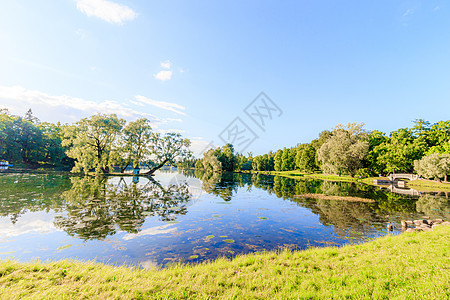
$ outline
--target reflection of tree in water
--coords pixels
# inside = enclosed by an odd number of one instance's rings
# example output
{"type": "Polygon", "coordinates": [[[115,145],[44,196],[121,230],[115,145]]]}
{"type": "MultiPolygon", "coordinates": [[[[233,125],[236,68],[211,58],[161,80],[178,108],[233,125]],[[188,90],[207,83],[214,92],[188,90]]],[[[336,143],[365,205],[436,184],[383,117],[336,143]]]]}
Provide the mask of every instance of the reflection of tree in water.
{"type": "Polygon", "coordinates": [[[439,215],[446,217],[450,216],[450,200],[445,196],[426,194],[421,195],[416,203],[416,208],[417,212],[421,212],[428,216],[432,216],[439,215]]]}
{"type": "Polygon", "coordinates": [[[70,188],[70,183],[69,176],[63,175],[52,175],[46,174],[42,175],[24,174],[2,174],[0,177],[0,216],[10,217],[12,223],[16,223],[19,217],[29,211],[31,212],[44,210],[48,211],[49,209],[58,210],[62,202],[60,196],[60,192],[70,188]]]}
{"type": "Polygon", "coordinates": [[[132,233],[140,231],[147,216],[159,216],[162,221],[173,221],[177,215],[186,214],[187,210],[182,204],[190,200],[190,196],[187,185],[175,185],[163,186],[151,178],[145,186],[141,187],[133,183],[127,185],[123,177],[117,185],[108,183],[105,177],[86,177],[84,178],[72,178],[72,188],[61,195],[66,200],[66,214],[62,214],[55,217],[55,225],[63,229],[69,234],[86,240],[93,239],[101,239],[116,232],[116,225],[122,230],[132,233]]]}
{"type": "Polygon", "coordinates": [[[343,236],[350,236],[365,233],[372,230],[374,226],[380,229],[386,228],[383,224],[385,215],[401,212],[415,212],[415,200],[411,198],[381,190],[371,186],[350,182],[335,182],[316,180],[308,178],[297,180],[280,176],[270,176],[262,174],[234,174],[231,178],[228,173],[221,177],[197,173],[203,181],[205,191],[219,196],[226,190],[226,199],[231,200],[232,192],[238,186],[247,186],[247,191],[254,187],[265,190],[270,194],[274,194],[278,197],[294,202],[303,207],[309,208],[314,214],[318,215],[321,223],[325,225],[333,225],[337,234],[343,236]],[[354,202],[335,200],[309,199],[293,197],[302,194],[324,194],[334,196],[347,196],[367,198],[375,200],[375,203],[354,202]]]}
{"type": "Polygon", "coordinates": [[[225,201],[230,201],[233,196],[233,192],[237,192],[238,182],[235,177],[236,174],[232,173],[225,173],[223,174],[215,172],[211,172],[197,171],[196,176],[201,179],[202,183],[202,187],[205,192],[215,195],[221,198],[225,201]]]}
{"type": "MultiPolygon", "coordinates": [[[[310,208],[313,213],[319,216],[320,222],[324,225],[333,225],[336,233],[340,236],[351,236],[357,233],[366,233],[372,230],[375,223],[382,223],[384,219],[377,214],[374,209],[376,207],[376,203],[354,202],[335,200],[313,199],[296,198],[292,200],[304,207],[310,208]]],[[[385,228],[380,224],[378,224],[379,229],[385,228]]]]}

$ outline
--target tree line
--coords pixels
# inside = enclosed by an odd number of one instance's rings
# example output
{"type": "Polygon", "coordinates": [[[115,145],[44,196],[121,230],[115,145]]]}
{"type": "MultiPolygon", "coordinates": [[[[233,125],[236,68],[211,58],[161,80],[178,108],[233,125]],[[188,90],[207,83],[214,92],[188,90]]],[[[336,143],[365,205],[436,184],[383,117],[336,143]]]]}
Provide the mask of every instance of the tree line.
{"type": "Polygon", "coordinates": [[[294,147],[280,149],[263,155],[253,156],[252,152],[246,155],[235,153],[232,145],[228,144],[222,147],[210,150],[204,153],[203,158],[195,162],[196,168],[212,171],[238,171],[242,170],[265,171],[299,171],[308,173],[317,172],[322,172],[326,174],[346,175],[366,177],[391,173],[416,173],[426,178],[447,181],[447,176],[450,172],[450,121],[441,121],[433,123],[420,119],[414,121],[413,128],[401,128],[386,134],[378,130],[368,131],[364,129],[364,124],[350,123],[344,126],[340,124],[331,130],[322,131],[317,138],[309,143],[298,144],[294,147]]]}
{"type": "Polygon", "coordinates": [[[31,108],[23,117],[10,114],[8,110],[2,109],[0,113],[0,159],[36,166],[46,165],[53,166],[64,166],[70,168],[73,172],[107,174],[112,172],[114,166],[118,167],[122,173],[129,167],[138,168],[145,165],[148,169],[147,174],[150,175],[166,164],[174,164],[179,160],[191,157],[191,153],[189,149],[190,141],[177,133],[167,133],[163,135],[152,130],[149,120],[144,118],[129,122],[119,118],[114,114],[97,114],[80,120],[73,124],[57,124],[42,122],[32,114],[31,108]]]}

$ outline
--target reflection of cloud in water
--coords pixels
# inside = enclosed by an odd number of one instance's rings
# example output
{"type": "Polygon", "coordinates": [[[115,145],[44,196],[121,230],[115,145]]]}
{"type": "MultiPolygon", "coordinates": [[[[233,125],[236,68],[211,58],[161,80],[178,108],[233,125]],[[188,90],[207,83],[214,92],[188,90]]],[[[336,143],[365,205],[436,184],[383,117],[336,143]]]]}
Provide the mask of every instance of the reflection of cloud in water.
{"type": "Polygon", "coordinates": [[[205,193],[205,192],[202,187],[202,181],[197,178],[187,177],[181,174],[174,174],[171,179],[169,183],[169,184],[178,185],[188,184],[188,189],[193,199],[198,199],[201,195],[205,193]]]}
{"type": "Polygon", "coordinates": [[[140,264],[143,269],[148,270],[156,269],[158,267],[157,263],[151,260],[147,260],[140,263],[140,264]]]}
{"type": "Polygon", "coordinates": [[[53,223],[53,217],[46,214],[38,213],[30,213],[25,215],[15,224],[10,223],[8,219],[7,223],[2,220],[0,222],[0,238],[4,238],[15,237],[30,233],[36,233],[45,234],[50,233],[54,231],[60,231],[56,229],[53,223]],[[48,218],[50,220],[44,220],[48,218]]]}
{"type": "Polygon", "coordinates": [[[167,228],[174,225],[172,224],[168,224],[166,225],[158,226],[149,228],[142,231],[136,234],[126,234],[123,238],[124,240],[128,240],[136,238],[141,236],[148,235],[157,235],[161,234],[174,233],[176,230],[176,228],[167,228]]]}

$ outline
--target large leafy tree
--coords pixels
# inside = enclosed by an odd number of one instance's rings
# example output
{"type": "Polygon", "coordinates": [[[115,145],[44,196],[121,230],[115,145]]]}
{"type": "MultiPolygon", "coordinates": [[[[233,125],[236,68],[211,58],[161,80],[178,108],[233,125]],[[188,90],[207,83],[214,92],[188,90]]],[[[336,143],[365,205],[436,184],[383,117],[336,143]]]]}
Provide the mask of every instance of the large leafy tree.
{"type": "Polygon", "coordinates": [[[297,169],[308,172],[312,172],[316,170],[317,168],[315,157],[316,155],[316,151],[312,145],[313,144],[300,144],[302,145],[298,146],[296,150],[297,150],[295,160],[295,164],[297,169]]]}
{"type": "Polygon", "coordinates": [[[146,157],[148,158],[142,162],[147,165],[151,169],[144,174],[151,175],[157,170],[161,168],[166,164],[175,164],[176,161],[190,158],[192,154],[189,148],[190,144],[190,140],[182,137],[180,133],[167,133],[163,135],[154,132],[152,135],[151,142],[149,146],[150,155],[146,157]]]}
{"type": "Polygon", "coordinates": [[[416,172],[420,175],[424,177],[429,179],[434,178],[439,180],[443,177],[446,182],[449,173],[450,175],[450,154],[442,154],[434,153],[427,156],[425,156],[419,160],[414,160],[414,167],[416,172]]]}
{"type": "Polygon", "coordinates": [[[379,146],[386,143],[389,140],[383,132],[376,130],[370,132],[367,139],[369,146],[369,151],[367,156],[365,160],[366,166],[370,171],[379,174],[383,173],[386,167],[383,161],[378,160],[379,156],[384,153],[383,150],[385,148],[379,146]]]}
{"type": "Polygon", "coordinates": [[[63,145],[69,147],[67,155],[75,160],[75,165],[72,172],[82,172],[86,173],[92,169],[95,169],[96,173],[109,173],[110,169],[112,154],[117,148],[116,142],[126,120],[120,119],[114,114],[98,114],[90,117],[82,119],[74,125],[65,127],[64,135],[65,139],[63,145]]]}
{"type": "Polygon", "coordinates": [[[420,159],[423,155],[427,148],[426,142],[424,140],[415,137],[412,130],[407,128],[403,128],[390,133],[390,137],[383,143],[375,147],[373,151],[377,154],[377,164],[384,167],[383,171],[388,173],[395,172],[412,172],[414,168],[414,160],[420,159]]]}
{"type": "Polygon", "coordinates": [[[282,162],[283,150],[280,150],[276,151],[274,159],[274,167],[275,171],[282,171],[282,162]]]}
{"type": "Polygon", "coordinates": [[[222,165],[222,170],[227,171],[233,171],[236,169],[237,163],[237,159],[234,152],[234,148],[233,145],[228,143],[224,146],[215,150],[215,154],[222,165]]]}
{"type": "Polygon", "coordinates": [[[296,153],[295,149],[285,148],[283,149],[282,158],[281,169],[284,171],[290,171],[294,169],[295,165],[295,157],[296,153]]]}
{"type": "Polygon", "coordinates": [[[43,148],[42,149],[43,161],[55,165],[70,165],[74,163],[67,157],[65,153],[66,149],[62,146],[63,132],[63,125],[44,122],[38,125],[38,127],[42,133],[43,148]]]}
{"type": "MultiPolygon", "coordinates": [[[[213,172],[217,173],[222,171],[222,163],[220,162],[215,154],[215,150],[214,149],[210,149],[204,153],[203,159],[201,161],[201,166],[205,171],[209,172],[213,172]]],[[[197,163],[196,166],[197,167],[200,167],[200,164],[197,166],[197,163]]]]}
{"type": "Polygon", "coordinates": [[[363,128],[363,124],[349,123],[346,127],[339,125],[333,130],[330,138],[318,149],[318,157],[321,163],[322,172],[341,175],[342,174],[347,173],[353,176],[362,165],[362,161],[367,156],[369,145],[367,141],[367,132],[363,128]]]}
{"type": "Polygon", "coordinates": [[[142,118],[128,123],[123,129],[118,142],[118,151],[114,151],[114,163],[120,166],[122,173],[131,163],[135,168],[139,168],[141,163],[144,159],[144,158],[150,154],[150,144],[152,140],[152,130],[149,119],[142,118]]]}

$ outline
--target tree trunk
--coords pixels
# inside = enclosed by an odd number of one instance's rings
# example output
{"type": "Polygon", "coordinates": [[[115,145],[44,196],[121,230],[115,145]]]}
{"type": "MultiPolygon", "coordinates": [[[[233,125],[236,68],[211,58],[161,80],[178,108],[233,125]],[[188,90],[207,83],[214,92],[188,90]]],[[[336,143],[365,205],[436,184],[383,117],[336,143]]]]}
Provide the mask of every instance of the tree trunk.
{"type": "Polygon", "coordinates": [[[153,168],[147,172],[141,174],[151,176],[155,171],[161,168],[165,165],[166,162],[167,164],[168,159],[165,159],[163,162],[153,168]]]}
{"type": "Polygon", "coordinates": [[[121,171],[119,171],[123,174],[127,167],[128,167],[130,163],[129,162],[124,166],[126,167],[120,167],[121,171]]]}

